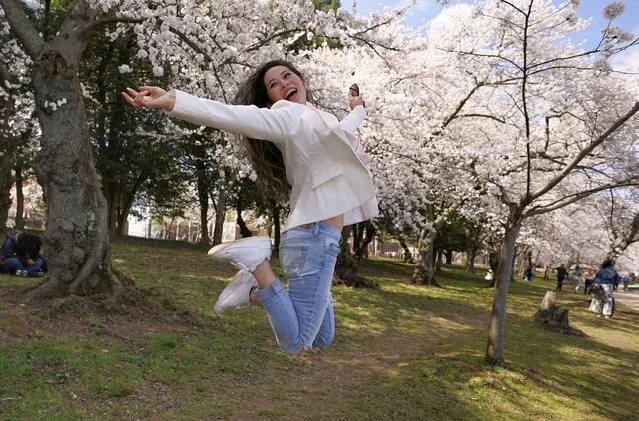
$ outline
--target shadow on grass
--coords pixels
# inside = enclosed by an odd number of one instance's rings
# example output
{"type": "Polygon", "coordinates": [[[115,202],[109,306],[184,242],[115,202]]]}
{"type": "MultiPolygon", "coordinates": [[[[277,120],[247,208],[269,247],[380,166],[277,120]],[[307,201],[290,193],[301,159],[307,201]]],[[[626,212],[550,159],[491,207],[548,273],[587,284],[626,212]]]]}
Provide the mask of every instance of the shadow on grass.
{"type": "MultiPolygon", "coordinates": [[[[385,419],[399,420],[588,419],[634,419],[634,402],[628,398],[639,386],[637,345],[630,329],[639,322],[639,313],[620,311],[618,320],[604,321],[590,316],[584,297],[560,292],[559,303],[571,307],[571,320],[592,335],[591,339],[565,336],[533,326],[532,317],[546,290],[552,287],[551,281],[515,282],[511,285],[506,324],[506,369],[492,370],[483,363],[488,320],[493,290],[484,288],[482,276],[463,273],[458,267],[446,267],[439,279],[445,288],[416,287],[408,282],[414,266],[378,259],[362,263],[362,272],[380,282],[381,290],[334,288],[337,328],[336,343],[326,351],[291,360],[277,349],[264,312],[255,307],[215,316],[220,329],[203,329],[197,334],[172,331],[170,326],[125,341],[80,331],[77,337],[69,334],[53,340],[0,345],[0,397],[21,398],[0,404],[0,419],[90,418],[99,411],[106,419],[129,418],[133,414],[141,418],[222,419],[385,419]],[[68,409],[71,395],[78,395],[75,409],[68,409]],[[616,336],[618,342],[602,343],[616,336]]],[[[198,311],[210,313],[212,304],[236,270],[206,258],[203,248],[155,240],[125,239],[114,242],[113,254],[115,267],[133,277],[140,286],[159,289],[198,311]]],[[[109,320],[92,320],[97,326],[109,320]]]]}
{"type": "MultiPolygon", "coordinates": [[[[349,301],[340,310],[343,323],[367,321],[381,327],[365,345],[393,339],[389,337],[400,318],[415,318],[422,322],[414,327],[431,340],[428,348],[436,350],[397,367],[389,373],[375,372],[368,381],[376,386],[364,393],[352,393],[350,404],[357,419],[374,419],[369,414],[374,413],[380,418],[413,419],[557,419],[580,418],[589,413],[593,419],[634,419],[636,408],[627,399],[639,385],[639,353],[623,346],[613,346],[600,342],[601,338],[583,338],[567,336],[545,330],[533,324],[532,317],[546,291],[555,284],[551,281],[541,281],[536,284],[516,282],[512,285],[506,325],[506,369],[490,370],[483,362],[487,331],[487,312],[492,292],[484,289],[479,281],[460,279],[453,269],[440,278],[447,283],[449,276],[456,276],[442,289],[421,287],[402,293],[398,289],[411,289],[410,285],[397,286],[390,281],[382,284],[382,291],[352,292],[349,301]],[[457,294],[455,299],[445,297],[450,289],[462,288],[463,283],[476,287],[469,293],[457,294]],[[409,392],[416,389],[422,392],[417,396],[409,392]],[[450,323],[465,320],[466,324],[450,323]],[[448,334],[450,341],[441,341],[448,334]],[[374,312],[364,310],[374,308],[374,312]]],[[[636,334],[639,313],[627,309],[611,323],[593,317],[587,310],[587,302],[583,295],[559,292],[559,304],[571,307],[571,314],[587,331],[602,329],[636,334]]],[[[406,280],[406,265],[397,265],[390,262],[369,262],[369,270],[390,279],[394,269],[395,279],[406,280]]],[[[377,350],[371,349],[370,354],[375,357],[377,350]]],[[[412,336],[418,338],[418,331],[413,331],[412,336]]]]}

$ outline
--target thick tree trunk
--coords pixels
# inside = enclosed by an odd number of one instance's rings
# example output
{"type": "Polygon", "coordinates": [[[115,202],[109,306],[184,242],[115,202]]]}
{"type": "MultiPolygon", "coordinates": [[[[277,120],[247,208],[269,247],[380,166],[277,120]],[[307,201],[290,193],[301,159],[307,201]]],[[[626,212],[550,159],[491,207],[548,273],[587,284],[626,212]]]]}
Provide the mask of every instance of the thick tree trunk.
{"type": "Polygon", "coordinates": [[[556,328],[569,330],[570,328],[568,316],[569,309],[564,307],[558,307],[556,300],[556,292],[552,291],[547,291],[537,312],[534,317],[536,322],[540,324],[556,328]]]}
{"type": "Polygon", "coordinates": [[[365,228],[366,222],[361,222],[353,225],[352,230],[352,235],[353,243],[352,247],[355,260],[358,259],[359,253],[363,239],[365,228]]]}
{"type": "Polygon", "coordinates": [[[471,273],[475,273],[475,265],[474,267],[477,252],[475,251],[477,250],[472,250],[467,252],[466,271],[471,273]]]}
{"type": "Polygon", "coordinates": [[[72,31],[85,25],[90,21],[75,13],[67,19],[60,31],[66,38],[57,37],[53,47],[48,46],[35,64],[34,83],[38,117],[42,132],[41,141],[42,147],[37,156],[37,178],[42,187],[48,208],[47,230],[44,236],[44,252],[47,258],[50,274],[48,280],[30,293],[31,297],[43,297],[72,294],[85,295],[96,293],[118,293],[123,285],[112,273],[108,231],[107,207],[96,171],[90,143],[84,104],[77,69],[86,40],[72,31]],[[57,109],[53,109],[50,103],[57,103],[57,109]]]}
{"type": "Polygon", "coordinates": [[[443,262],[443,256],[444,254],[443,249],[439,248],[441,249],[437,249],[436,256],[436,260],[435,269],[436,273],[440,273],[442,272],[443,262]]]}
{"type": "Polygon", "coordinates": [[[452,263],[453,255],[453,251],[451,250],[447,250],[445,256],[445,264],[447,265],[451,265],[452,263]]]}
{"type": "Polygon", "coordinates": [[[145,172],[141,172],[138,177],[135,183],[131,185],[128,190],[121,191],[120,196],[120,203],[117,214],[116,236],[121,237],[128,234],[128,216],[129,216],[136,196],[147,176],[145,172]]]}
{"type": "Polygon", "coordinates": [[[368,259],[369,255],[368,249],[370,244],[374,239],[377,232],[375,227],[369,221],[366,230],[366,234],[363,241],[361,249],[359,250],[358,257],[359,260],[368,259]]]}
{"type": "Polygon", "coordinates": [[[338,257],[334,273],[335,283],[342,283],[348,286],[354,287],[369,288],[377,289],[380,286],[375,282],[367,279],[360,275],[353,256],[349,242],[349,238],[351,234],[351,226],[343,227],[340,248],[340,254],[338,257]]]}
{"type": "Polygon", "coordinates": [[[6,152],[0,156],[0,232],[2,232],[6,229],[6,225],[11,204],[11,197],[10,193],[13,182],[13,178],[11,172],[13,164],[13,154],[7,149],[5,149],[6,152]]]}
{"type": "Polygon", "coordinates": [[[414,260],[409,248],[408,247],[406,242],[404,238],[402,237],[397,237],[398,241],[403,249],[404,255],[403,259],[404,263],[415,264],[415,260],[414,260]]]}
{"type": "Polygon", "coordinates": [[[117,236],[117,230],[118,222],[117,218],[120,201],[120,185],[117,183],[107,183],[109,182],[103,184],[103,192],[107,205],[107,215],[109,236],[113,237],[117,236]]]}
{"type": "Polygon", "coordinates": [[[130,210],[130,206],[128,209],[124,209],[124,207],[121,207],[117,215],[116,222],[117,222],[116,227],[116,236],[121,237],[128,234],[128,218],[130,210]]]}
{"type": "Polygon", "coordinates": [[[236,222],[239,227],[242,238],[247,238],[252,236],[253,235],[246,223],[243,219],[241,213],[242,212],[240,208],[238,208],[237,211],[237,215],[236,222]]]}
{"type": "MultiPolygon", "coordinates": [[[[504,362],[504,331],[506,308],[507,296],[511,278],[513,259],[515,252],[516,241],[518,237],[520,228],[520,222],[510,222],[507,227],[501,248],[498,269],[495,275],[495,288],[488,335],[488,340],[486,354],[486,362],[494,366],[503,366],[504,362]]],[[[511,217],[511,221],[518,221],[517,217],[511,217]]]]}
{"type": "Polygon", "coordinates": [[[434,245],[437,235],[437,231],[430,229],[423,229],[419,241],[419,255],[418,260],[415,265],[415,269],[412,278],[412,282],[419,285],[435,286],[440,287],[435,278],[435,254],[434,245]]]}
{"type": "MultiPolygon", "coordinates": [[[[11,130],[7,124],[0,124],[0,233],[5,231],[8,217],[8,213],[11,205],[11,198],[10,193],[13,182],[12,172],[15,144],[13,141],[15,133],[11,130]]],[[[15,110],[15,90],[7,88],[7,84],[18,85],[18,80],[16,76],[10,73],[0,59],[0,83],[9,91],[9,97],[4,97],[0,96],[0,121],[6,122],[15,110]]]]}
{"type": "Polygon", "coordinates": [[[24,196],[23,185],[22,168],[20,165],[16,165],[14,169],[15,178],[16,198],[16,210],[15,223],[14,227],[17,229],[22,230],[24,229],[24,196]]]}
{"type": "Polygon", "coordinates": [[[200,245],[207,248],[210,244],[210,241],[208,227],[208,215],[209,205],[208,190],[209,188],[203,161],[199,160],[197,162],[197,190],[200,209],[200,218],[201,232],[200,245]]]}
{"type": "Polygon", "coordinates": [[[214,246],[222,242],[223,230],[223,225],[225,220],[226,210],[226,206],[228,194],[225,188],[221,188],[219,193],[218,198],[216,205],[216,210],[214,232],[212,245],[214,246]]]}
{"type": "Polygon", "coordinates": [[[371,221],[367,221],[359,224],[361,233],[361,240],[358,245],[354,248],[355,252],[355,256],[356,260],[362,260],[368,257],[368,248],[369,244],[373,241],[376,231],[375,227],[369,222],[371,221]]]}
{"type": "Polygon", "coordinates": [[[281,239],[281,206],[277,202],[273,201],[271,203],[272,229],[272,231],[274,242],[274,247],[273,254],[279,257],[279,250],[281,239]]]}

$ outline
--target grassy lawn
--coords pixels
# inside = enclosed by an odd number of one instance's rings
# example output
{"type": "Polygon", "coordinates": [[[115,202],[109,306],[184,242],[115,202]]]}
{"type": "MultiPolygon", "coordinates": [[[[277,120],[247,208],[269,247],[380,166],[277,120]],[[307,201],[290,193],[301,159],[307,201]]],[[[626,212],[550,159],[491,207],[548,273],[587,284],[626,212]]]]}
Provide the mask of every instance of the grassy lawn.
{"type": "MultiPolygon", "coordinates": [[[[264,311],[255,307],[213,315],[211,306],[235,272],[232,267],[208,260],[201,249],[172,242],[126,239],[113,244],[114,266],[158,299],[157,313],[129,308],[124,312],[93,311],[90,307],[60,311],[34,303],[0,298],[0,420],[139,419],[213,419],[246,420],[264,419],[361,420],[539,420],[638,420],[639,410],[633,398],[639,388],[639,313],[619,305],[615,319],[598,319],[588,312],[586,296],[565,291],[559,294],[559,304],[569,307],[571,324],[585,332],[589,337],[566,336],[533,326],[532,317],[552,281],[514,282],[508,304],[505,369],[493,370],[483,364],[492,291],[483,287],[482,274],[470,275],[455,267],[447,268],[438,279],[444,289],[417,287],[407,283],[412,267],[389,260],[372,260],[361,264],[364,274],[378,281],[382,287],[378,291],[334,288],[337,330],[334,345],[293,359],[278,351],[264,311]]],[[[23,282],[23,278],[0,276],[0,294],[23,282]]]]}

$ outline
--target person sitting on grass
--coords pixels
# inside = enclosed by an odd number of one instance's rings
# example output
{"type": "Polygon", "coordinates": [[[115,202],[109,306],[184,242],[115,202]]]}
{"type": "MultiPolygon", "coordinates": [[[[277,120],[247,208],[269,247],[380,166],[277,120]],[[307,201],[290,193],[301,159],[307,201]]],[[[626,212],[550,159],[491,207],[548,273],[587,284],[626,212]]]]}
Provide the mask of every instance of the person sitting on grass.
{"type": "Polygon", "coordinates": [[[33,277],[41,277],[45,276],[46,268],[46,263],[40,254],[41,244],[41,239],[39,236],[15,230],[11,230],[6,235],[5,241],[0,251],[0,265],[2,268],[2,273],[9,274],[22,274],[33,277]]]}
{"type": "Polygon", "coordinates": [[[533,280],[533,271],[532,267],[529,266],[526,270],[524,276],[524,280],[529,282],[533,280]]]}

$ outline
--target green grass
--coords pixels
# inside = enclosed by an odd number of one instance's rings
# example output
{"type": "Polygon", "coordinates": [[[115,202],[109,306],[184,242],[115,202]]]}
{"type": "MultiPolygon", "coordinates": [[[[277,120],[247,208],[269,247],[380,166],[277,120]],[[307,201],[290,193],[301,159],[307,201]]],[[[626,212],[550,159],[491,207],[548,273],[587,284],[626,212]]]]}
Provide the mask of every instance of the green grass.
{"type": "MultiPolygon", "coordinates": [[[[621,306],[614,320],[595,319],[588,311],[585,296],[562,291],[558,297],[561,305],[569,306],[571,324],[589,334],[587,338],[557,334],[534,326],[532,316],[552,281],[514,282],[508,301],[505,368],[494,370],[483,363],[492,291],[483,287],[482,274],[471,275],[451,266],[437,279],[445,288],[416,287],[408,283],[412,267],[389,260],[375,259],[362,264],[363,273],[381,283],[380,291],[334,288],[337,334],[333,346],[292,359],[278,350],[264,312],[255,307],[214,315],[211,305],[236,271],[205,258],[203,250],[185,244],[151,240],[124,239],[113,244],[114,267],[134,278],[138,285],[169,296],[196,315],[205,315],[210,322],[189,324],[178,318],[174,322],[135,315],[135,311],[121,316],[92,312],[84,317],[50,317],[29,313],[35,304],[0,301],[0,419],[60,420],[77,419],[189,419],[448,420],[472,419],[477,420],[624,420],[637,419],[636,405],[632,398],[639,388],[639,314],[621,306]]],[[[24,284],[24,278],[0,276],[0,286],[24,284]]]]}

